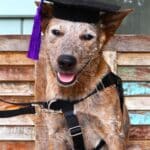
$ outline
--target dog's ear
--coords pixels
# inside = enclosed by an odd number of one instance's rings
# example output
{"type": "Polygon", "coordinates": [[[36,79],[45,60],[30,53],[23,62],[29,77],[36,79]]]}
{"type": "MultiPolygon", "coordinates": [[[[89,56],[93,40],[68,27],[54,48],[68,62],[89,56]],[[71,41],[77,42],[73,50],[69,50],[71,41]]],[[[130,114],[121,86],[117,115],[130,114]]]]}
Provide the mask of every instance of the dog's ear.
{"type": "Polygon", "coordinates": [[[128,9],[124,10],[120,10],[116,12],[110,13],[106,13],[101,15],[100,29],[101,33],[103,33],[105,36],[104,41],[105,39],[105,43],[113,36],[115,32],[118,28],[123,20],[129,13],[133,11],[132,9],[128,9]]]}
{"type": "MultiPolygon", "coordinates": [[[[53,6],[49,3],[43,3],[42,6],[41,16],[42,18],[41,24],[42,32],[44,33],[49,22],[53,15],[52,16],[53,12],[53,6]]],[[[35,2],[38,7],[40,4],[40,2],[35,2]]]]}

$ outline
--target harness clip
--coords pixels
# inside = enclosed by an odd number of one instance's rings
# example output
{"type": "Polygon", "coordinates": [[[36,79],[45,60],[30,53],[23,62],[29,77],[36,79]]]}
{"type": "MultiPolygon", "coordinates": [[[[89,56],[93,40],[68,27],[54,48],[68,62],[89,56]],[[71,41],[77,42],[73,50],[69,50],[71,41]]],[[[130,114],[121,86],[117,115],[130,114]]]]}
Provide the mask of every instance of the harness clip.
{"type": "Polygon", "coordinates": [[[82,135],[81,127],[79,126],[74,126],[76,127],[69,128],[70,136],[73,137],[80,135],[82,135]]]}

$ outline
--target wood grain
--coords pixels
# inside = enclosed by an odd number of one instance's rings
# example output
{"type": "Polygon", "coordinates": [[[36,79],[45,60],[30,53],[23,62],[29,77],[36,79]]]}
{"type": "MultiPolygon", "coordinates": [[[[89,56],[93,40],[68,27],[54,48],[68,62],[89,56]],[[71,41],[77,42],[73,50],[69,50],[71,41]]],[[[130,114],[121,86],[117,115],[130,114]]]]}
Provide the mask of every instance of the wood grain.
{"type": "Polygon", "coordinates": [[[0,50],[3,51],[27,51],[28,49],[30,36],[20,35],[9,35],[5,36],[0,36],[0,50]]]}
{"type": "Polygon", "coordinates": [[[33,126],[8,126],[4,125],[6,126],[0,126],[0,140],[9,141],[34,141],[35,139],[35,131],[33,126]]]}
{"type": "Polygon", "coordinates": [[[130,129],[129,134],[130,132],[129,136],[129,139],[132,140],[150,140],[150,126],[132,126],[130,129]]]}
{"type": "Polygon", "coordinates": [[[15,142],[17,141],[13,142],[9,141],[5,142],[6,141],[0,141],[0,149],[3,150],[35,150],[35,143],[33,142],[24,141],[20,142],[15,142]]]}
{"type": "Polygon", "coordinates": [[[46,60],[42,52],[40,55],[40,58],[38,62],[36,63],[35,68],[36,71],[34,72],[36,72],[35,79],[36,77],[35,82],[35,99],[46,100],[46,88],[47,84],[46,77],[46,60]]]}
{"type": "Polygon", "coordinates": [[[120,65],[127,65],[131,66],[132,65],[139,66],[143,65],[144,66],[149,66],[150,64],[150,53],[132,53],[126,52],[128,53],[118,53],[117,64],[120,65]]]}
{"type": "Polygon", "coordinates": [[[111,68],[112,72],[116,73],[117,71],[117,65],[116,61],[117,57],[117,53],[114,51],[105,51],[104,50],[103,55],[106,61],[109,65],[111,68]]]}
{"type": "Polygon", "coordinates": [[[16,102],[28,102],[36,100],[35,99],[35,97],[33,96],[19,96],[15,95],[17,96],[0,96],[0,99],[7,101],[16,102]]]}
{"type": "MultiPolygon", "coordinates": [[[[125,52],[129,51],[134,52],[139,52],[137,51],[145,52],[149,52],[150,50],[150,36],[140,35],[117,35],[113,37],[105,47],[104,50],[112,51],[125,52]]],[[[7,51],[9,50],[14,51],[12,50],[19,51],[27,51],[29,43],[30,36],[20,35],[8,35],[6,36],[2,35],[4,36],[0,36],[0,50],[7,51]]]]}
{"type": "Polygon", "coordinates": [[[22,83],[18,82],[16,83],[8,82],[0,82],[0,96],[33,96],[34,94],[34,83],[30,82],[20,82],[22,83]]]}
{"type": "Polygon", "coordinates": [[[128,142],[128,149],[126,150],[150,150],[150,140],[140,140],[132,141],[132,140],[128,142]]]}
{"type": "Polygon", "coordinates": [[[150,98],[148,97],[125,97],[125,102],[128,109],[129,110],[139,110],[150,111],[150,98]]]}
{"type": "Polygon", "coordinates": [[[117,70],[118,74],[122,79],[122,80],[127,81],[150,81],[150,67],[140,66],[141,67],[137,66],[119,66],[117,70]]]}
{"type": "Polygon", "coordinates": [[[125,82],[123,83],[124,95],[127,96],[150,96],[150,82],[125,82]]]}
{"type": "Polygon", "coordinates": [[[34,65],[34,61],[26,57],[26,53],[22,52],[0,52],[0,65],[11,65],[9,66],[14,65],[32,65],[32,66],[34,65]]]}
{"type": "Polygon", "coordinates": [[[6,126],[4,125],[9,126],[15,127],[15,126],[19,127],[20,126],[25,126],[23,127],[28,126],[26,127],[30,126],[28,127],[34,127],[34,123],[32,119],[33,119],[34,115],[25,115],[21,116],[16,116],[8,118],[0,118],[0,126],[6,126]]]}
{"type": "Polygon", "coordinates": [[[0,81],[34,81],[35,79],[35,73],[34,66],[0,66],[0,81]]]}
{"type": "Polygon", "coordinates": [[[125,52],[150,52],[150,36],[142,35],[117,35],[113,37],[108,43],[105,47],[104,50],[112,51],[125,52]]]}

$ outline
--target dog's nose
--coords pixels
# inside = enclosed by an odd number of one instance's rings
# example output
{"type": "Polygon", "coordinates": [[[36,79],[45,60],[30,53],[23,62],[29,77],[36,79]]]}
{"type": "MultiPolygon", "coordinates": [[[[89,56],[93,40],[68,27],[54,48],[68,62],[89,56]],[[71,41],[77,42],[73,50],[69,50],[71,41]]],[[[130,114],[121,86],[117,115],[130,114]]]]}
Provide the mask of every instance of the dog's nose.
{"type": "Polygon", "coordinates": [[[73,69],[76,65],[77,61],[75,57],[70,55],[60,55],[57,61],[58,61],[59,68],[66,71],[73,69]]]}

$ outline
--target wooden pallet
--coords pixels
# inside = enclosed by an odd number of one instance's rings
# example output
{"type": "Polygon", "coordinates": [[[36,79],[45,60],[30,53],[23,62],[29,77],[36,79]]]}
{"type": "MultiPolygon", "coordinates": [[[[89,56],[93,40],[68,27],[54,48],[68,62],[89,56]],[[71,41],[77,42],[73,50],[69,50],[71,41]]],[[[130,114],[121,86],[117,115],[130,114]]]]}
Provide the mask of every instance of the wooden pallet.
{"type": "MultiPolygon", "coordinates": [[[[124,86],[125,99],[129,112],[131,123],[129,146],[130,147],[137,145],[141,146],[143,150],[150,150],[150,36],[141,36],[121,35],[117,35],[109,42],[105,48],[104,55],[107,61],[110,65],[113,71],[114,72],[121,76],[124,82],[123,86],[124,86]]],[[[28,48],[29,36],[0,36],[0,98],[11,101],[16,102],[25,102],[44,99],[44,89],[45,85],[40,72],[44,72],[42,61],[37,63],[27,58],[26,57],[26,52],[28,48]]],[[[33,150],[35,146],[35,128],[34,124],[32,120],[32,115],[26,115],[7,119],[0,119],[0,150],[33,150]]],[[[0,109],[9,108],[9,107],[0,102],[0,109]]]]}

